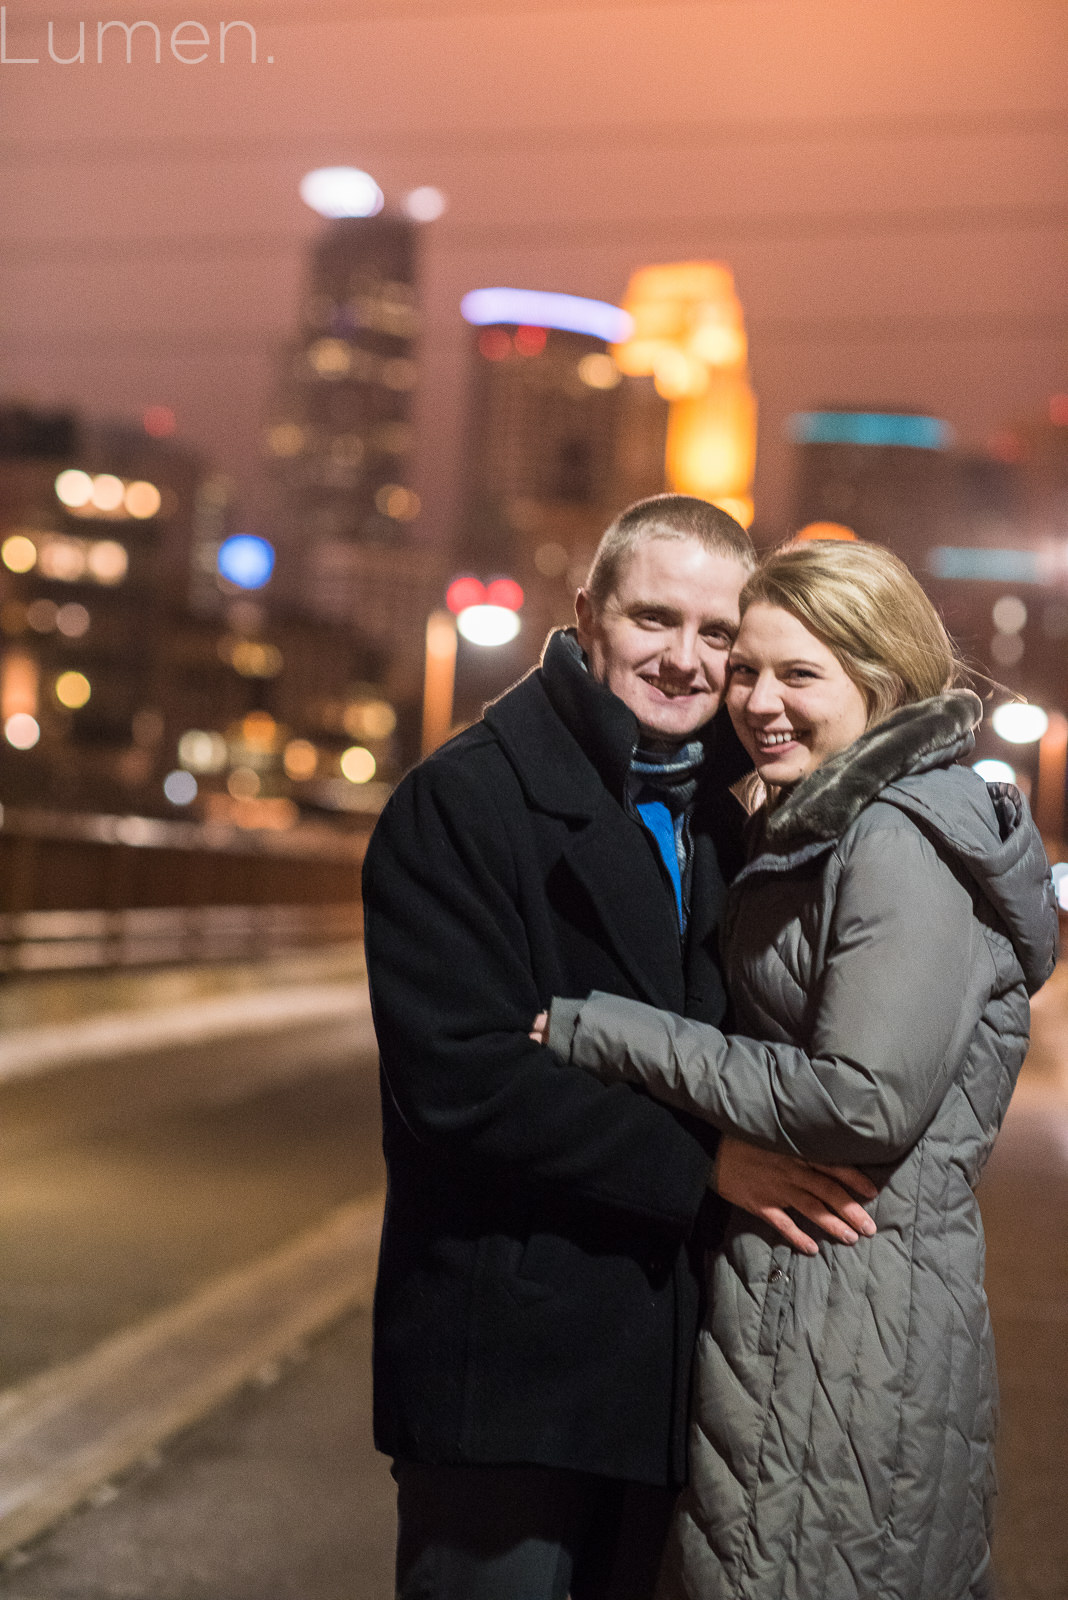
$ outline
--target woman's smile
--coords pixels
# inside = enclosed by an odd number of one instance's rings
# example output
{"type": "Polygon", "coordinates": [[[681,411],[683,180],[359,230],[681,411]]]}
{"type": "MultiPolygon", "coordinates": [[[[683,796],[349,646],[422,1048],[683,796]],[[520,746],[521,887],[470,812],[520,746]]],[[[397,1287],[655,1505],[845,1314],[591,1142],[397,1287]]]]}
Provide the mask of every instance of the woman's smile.
{"type": "Polygon", "coordinates": [[[795,784],[832,755],[852,744],[868,725],[868,708],[864,695],[828,646],[785,609],[757,601],[747,609],[730,656],[727,704],[738,735],[753,759],[758,773],[765,784],[783,787],[795,784]]]}

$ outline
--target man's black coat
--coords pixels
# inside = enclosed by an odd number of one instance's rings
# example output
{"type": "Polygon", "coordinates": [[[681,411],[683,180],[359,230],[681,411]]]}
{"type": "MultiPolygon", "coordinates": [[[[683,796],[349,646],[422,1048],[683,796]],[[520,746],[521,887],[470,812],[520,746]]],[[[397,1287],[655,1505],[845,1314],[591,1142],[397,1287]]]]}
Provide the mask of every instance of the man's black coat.
{"type": "Polygon", "coordinates": [[[586,674],[574,644],[560,633],[551,639],[542,665],[486,711],[485,718],[416,768],[393,795],[374,833],[365,864],[366,951],[381,1058],[388,1195],[375,1307],[375,1430],[381,1451],[425,1462],[522,1463],[571,1468],[658,1485],[683,1481],[689,1374],[698,1313],[698,1284],[689,1248],[710,1168],[710,1134],[626,1085],[608,1086],[562,1063],[527,1036],[534,1017],[556,995],[577,997],[599,988],[718,1023],[725,1007],[714,937],[728,877],[740,862],[740,809],[725,790],[741,769],[730,726],[718,726],[691,822],[695,848],[691,922],[683,948],[670,883],[650,837],[624,807],[624,786],[638,724],[624,704],[586,674]]]}

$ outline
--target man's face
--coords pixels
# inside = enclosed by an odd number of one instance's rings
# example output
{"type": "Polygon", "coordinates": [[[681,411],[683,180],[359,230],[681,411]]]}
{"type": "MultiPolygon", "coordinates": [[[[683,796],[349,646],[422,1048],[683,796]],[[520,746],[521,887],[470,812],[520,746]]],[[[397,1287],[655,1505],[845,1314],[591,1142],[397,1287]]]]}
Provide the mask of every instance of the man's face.
{"type": "Polygon", "coordinates": [[[634,712],[645,735],[682,743],[710,720],[720,706],[725,686],[728,654],[739,625],[739,594],[749,572],[736,558],[712,553],[695,540],[654,538],[639,544],[622,566],[614,589],[599,612],[582,589],[576,601],[578,639],[588,658],[590,672],[634,712]]]}

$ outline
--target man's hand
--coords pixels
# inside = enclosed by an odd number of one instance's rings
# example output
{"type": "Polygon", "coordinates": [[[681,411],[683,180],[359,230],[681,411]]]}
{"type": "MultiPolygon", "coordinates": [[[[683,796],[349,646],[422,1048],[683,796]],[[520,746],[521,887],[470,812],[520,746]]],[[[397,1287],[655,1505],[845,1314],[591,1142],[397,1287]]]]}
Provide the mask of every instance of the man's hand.
{"type": "Polygon", "coordinates": [[[717,1194],[774,1227],[796,1249],[811,1256],[818,1252],[818,1244],[789,1217],[787,1207],[807,1218],[838,1242],[855,1245],[860,1234],[871,1236],[877,1231],[874,1223],[853,1195],[875,1200],[879,1191],[865,1176],[851,1167],[813,1166],[795,1157],[765,1150],[724,1134],[719,1146],[713,1184],[717,1194]]]}
{"type": "Polygon", "coordinates": [[[547,1042],[549,1011],[541,1011],[535,1019],[529,1036],[533,1041],[543,1045],[547,1042]]]}

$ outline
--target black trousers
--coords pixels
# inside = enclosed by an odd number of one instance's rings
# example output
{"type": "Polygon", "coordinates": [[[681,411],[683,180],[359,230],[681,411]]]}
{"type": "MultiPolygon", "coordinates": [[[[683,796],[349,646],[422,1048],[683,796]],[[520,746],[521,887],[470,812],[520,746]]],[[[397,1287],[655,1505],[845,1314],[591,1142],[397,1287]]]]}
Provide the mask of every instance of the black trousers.
{"type": "Polygon", "coordinates": [[[397,1600],[569,1600],[651,1600],[675,1497],[672,1491],[576,1472],[534,1466],[428,1465],[397,1460],[392,1469],[398,1484],[397,1600]]]}

